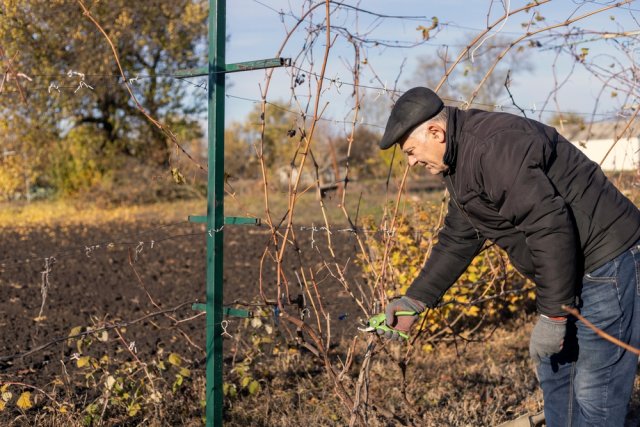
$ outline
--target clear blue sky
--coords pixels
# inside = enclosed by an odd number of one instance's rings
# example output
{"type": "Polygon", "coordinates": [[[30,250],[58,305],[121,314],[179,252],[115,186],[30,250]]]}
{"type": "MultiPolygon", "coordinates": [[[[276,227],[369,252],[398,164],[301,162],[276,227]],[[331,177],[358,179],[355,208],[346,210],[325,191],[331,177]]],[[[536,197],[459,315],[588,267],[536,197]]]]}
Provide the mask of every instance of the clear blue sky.
{"type": "MultiPolygon", "coordinates": [[[[355,1],[347,0],[343,3],[388,15],[423,16],[424,19],[378,18],[343,7],[332,16],[332,25],[345,27],[352,33],[369,32],[368,37],[407,44],[421,42],[421,32],[415,29],[420,25],[428,26],[435,15],[440,23],[440,31],[427,42],[411,48],[368,47],[365,52],[367,59],[382,81],[392,85],[404,60],[404,70],[399,82],[399,90],[409,89],[409,80],[416,69],[419,57],[433,53],[440,47],[448,44],[450,55],[456,56],[462,48],[461,41],[465,36],[477,34],[486,26],[489,6],[491,10],[489,21],[493,21],[504,13],[504,5],[500,2],[466,0],[400,1],[379,0],[355,1]]],[[[295,0],[227,0],[227,30],[230,35],[227,51],[227,63],[273,57],[295,19],[289,13],[299,16],[306,2],[295,0]]],[[[515,76],[512,91],[517,102],[530,111],[541,106],[554,84],[551,68],[556,52],[548,45],[558,45],[557,41],[530,51],[530,58],[535,67],[532,73],[515,76]]],[[[571,78],[559,92],[560,105],[548,104],[547,109],[589,113],[593,111],[596,99],[603,83],[585,71],[582,65],[578,64],[571,78]]],[[[615,9],[575,23],[572,27],[588,31],[613,32],[637,30],[639,26],[635,19],[640,19],[640,9],[632,2],[629,8],[615,9]]],[[[602,7],[607,2],[587,2],[556,0],[539,8],[545,20],[537,26],[554,24],[602,7]]],[[[259,84],[264,84],[264,71],[230,74],[228,91],[229,95],[253,99],[260,99],[259,84]]],[[[341,36],[332,49],[326,75],[331,78],[338,77],[347,83],[351,77],[346,65],[352,63],[353,49],[341,36]]],[[[343,121],[349,114],[351,88],[344,85],[340,89],[331,86],[322,99],[330,103],[324,117],[343,121]]],[[[614,41],[597,36],[595,40],[584,44],[584,40],[595,38],[592,34],[585,34],[577,48],[588,47],[590,59],[598,55],[602,65],[616,62],[614,58],[605,56],[618,51],[613,46],[614,41]]],[[[269,94],[269,100],[289,100],[292,69],[277,69],[269,94]]],[[[227,121],[243,119],[253,106],[252,102],[231,97],[227,101],[227,121]]],[[[510,18],[501,30],[501,35],[514,39],[523,34],[522,24],[532,15],[523,13],[510,18]]],[[[293,57],[299,53],[305,41],[306,29],[301,27],[290,40],[282,56],[293,57]]],[[[617,110],[626,100],[612,98],[609,93],[596,108],[601,113],[617,110]]],[[[558,78],[563,80],[574,63],[567,54],[557,64],[558,78]]],[[[314,49],[315,71],[319,71],[324,45],[324,37],[320,37],[314,49]]],[[[363,68],[362,84],[379,86],[367,65],[363,68]]],[[[314,23],[321,23],[325,7],[319,7],[313,18],[314,23]]],[[[528,2],[512,0],[508,3],[511,10],[522,6],[528,2]]],[[[504,105],[512,105],[504,90],[498,101],[504,105]]],[[[618,42],[634,42],[637,38],[619,38],[618,42]]],[[[384,126],[378,117],[365,118],[375,120],[377,125],[384,126]]],[[[383,95],[376,100],[371,95],[367,102],[379,102],[383,95]]],[[[628,66],[630,60],[623,59],[628,66]]]]}

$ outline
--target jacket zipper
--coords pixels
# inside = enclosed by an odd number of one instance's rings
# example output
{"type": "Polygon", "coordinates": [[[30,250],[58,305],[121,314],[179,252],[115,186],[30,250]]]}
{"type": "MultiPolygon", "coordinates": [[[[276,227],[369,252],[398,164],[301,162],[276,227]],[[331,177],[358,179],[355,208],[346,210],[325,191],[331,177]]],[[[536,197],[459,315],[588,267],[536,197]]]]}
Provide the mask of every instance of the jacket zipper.
{"type": "Polygon", "coordinates": [[[452,195],[450,196],[452,197],[455,204],[458,208],[463,214],[476,233],[476,235],[477,239],[481,239],[481,236],[479,231],[475,226],[466,212],[459,204],[457,201],[457,195],[453,182],[451,178],[451,175],[447,175],[451,188],[452,195]]]}

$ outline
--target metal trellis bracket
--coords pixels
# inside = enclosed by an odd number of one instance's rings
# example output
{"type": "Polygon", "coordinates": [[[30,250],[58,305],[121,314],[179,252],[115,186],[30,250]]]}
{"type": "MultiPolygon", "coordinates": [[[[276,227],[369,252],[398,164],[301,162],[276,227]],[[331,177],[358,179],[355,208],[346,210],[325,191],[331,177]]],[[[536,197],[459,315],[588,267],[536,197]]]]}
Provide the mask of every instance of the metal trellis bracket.
{"type": "MultiPolygon", "coordinates": [[[[224,307],[223,310],[223,315],[226,316],[244,318],[248,318],[253,317],[253,312],[251,311],[236,308],[224,307]]],[[[194,303],[192,306],[192,310],[197,311],[206,311],[206,304],[198,303],[194,303]]]]}
{"type": "MultiPolygon", "coordinates": [[[[260,218],[240,217],[224,217],[224,225],[253,225],[260,226],[261,222],[260,218]]],[[[188,217],[189,222],[196,223],[200,223],[207,224],[207,216],[200,216],[192,215],[188,217]]]]}
{"type": "MultiPolygon", "coordinates": [[[[284,67],[291,65],[291,58],[280,58],[282,57],[253,61],[249,61],[224,65],[224,70],[215,71],[216,74],[223,73],[230,73],[263,69],[267,68],[284,67]]],[[[206,76],[209,74],[208,67],[199,67],[197,68],[182,70],[175,73],[176,78],[185,78],[206,76]]]]}

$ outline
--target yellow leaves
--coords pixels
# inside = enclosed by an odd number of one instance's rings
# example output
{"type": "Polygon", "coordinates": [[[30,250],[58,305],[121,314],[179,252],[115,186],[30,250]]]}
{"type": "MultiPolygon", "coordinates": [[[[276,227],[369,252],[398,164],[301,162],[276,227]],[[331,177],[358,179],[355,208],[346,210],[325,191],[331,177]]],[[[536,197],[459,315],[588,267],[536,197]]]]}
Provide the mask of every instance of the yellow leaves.
{"type": "Polygon", "coordinates": [[[182,22],[186,25],[192,25],[207,19],[208,14],[206,2],[188,2],[185,8],[181,18],[182,22]]]}
{"type": "Polygon", "coordinates": [[[69,333],[69,337],[74,337],[82,332],[82,326],[77,326],[73,328],[71,328],[71,330],[69,333]]]}
{"type": "Polygon", "coordinates": [[[245,376],[241,381],[241,385],[244,389],[245,388],[248,386],[252,379],[250,376],[245,376]]]}
{"type": "Polygon", "coordinates": [[[176,380],[172,383],[171,389],[175,392],[181,387],[185,380],[183,379],[191,377],[191,372],[189,369],[182,367],[183,361],[179,354],[175,353],[171,353],[167,359],[170,364],[178,368],[178,372],[179,373],[175,374],[176,380]]]}
{"type": "Polygon", "coordinates": [[[133,20],[128,10],[126,9],[122,9],[119,16],[117,17],[116,22],[115,22],[118,27],[122,28],[126,28],[130,26],[133,22],[133,20]]]}
{"type": "Polygon", "coordinates": [[[250,394],[254,394],[260,391],[261,387],[258,381],[254,380],[251,376],[246,376],[242,378],[241,383],[241,387],[247,389],[250,394]]]}
{"type": "Polygon", "coordinates": [[[251,337],[251,341],[254,346],[258,346],[262,344],[269,344],[273,343],[273,340],[269,337],[263,337],[256,335],[251,337]]]}
{"type": "Polygon", "coordinates": [[[236,384],[225,382],[223,385],[223,392],[225,396],[231,397],[235,397],[237,394],[237,389],[235,385],[236,384]]]}
{"type": "Polygon", "coordinates": [[[252,395],[260,391],[261,387],[258,381],[254,380],[250,382],[248,389],[249,393],[252,395]]]}
{"type": "Polygon", "coordinates": [[[465,304],[469,303],[469,297],[465,295],[456,295],[455,300],[457,303],[461,304],[465,304]]]}
{"type": "Polygon", "coordinates": [[[136,402],[137,403],[132,403],[128,408],[128,414],[131,418],[132,417],[138,414],[138,413],[141,409],[141,405],[140,404],[136,402]]]}
{"type": "Polygon", "coordinates": [[[82,368],[89,365],[90,359],[90,357],[88,356],[82,356],[84,357],[79,357],[76,362],[78,368],[82,368]]]}
{"type": "Polygon", "coordinates": [[[187,181],[186,180],[183,174],[182,174],[178,168],[175,167],[171,169],[171,171],[172,177],[175,183],[179,184],[183,184],[187,181]]]}
{"type": "Polygon", "coordinates": [[[480,311],[479,307],[474,305],[469,307],[465,310],[465,312],[466,314],[473,317],[477,317],[480,311]]]}
{"type": "Polygon", "coordinates": [[[31,392],[27,391],[26,391],[21,394],[16,403],[17,407],[24,410],[30,409],[33,405],[31,401],[31,392]]]}
{"type": "Polygon", "coordinates": [[[5,409],[6,405],[6,403],[10,401],[12,399],[13,395],[10,391],[8,391],[9,384],[4,384],[0,390],[2,392],[0,402],[0,412],[1,412],[5,409]]]}
{"type": "Polygon", "coordinates": [[[173,365],[178,367],[182,365],[182,358],[176,353],[171,353],[168,358],[168,362],[173,365]]]}
{"type": "Polygon", "coordinates": [[[173,21],[169,22],[166,28],[167,28],[167,31],[171,37],[175,37],[176,36],[178,31],[179,25],[177,22],[173,21]]]}
{"type": "Polygon", "coordinates": [[[24,163],[23,155],[22,157],[20,151],[5,149],[7,154],[2,159],[2,168],[0,168],[0,194],[13,194],[14,192],[22,190],[24,186],[24,175],[29,166],[24,163]]]}
{"type": "Polygon", "coordinates": [[[172,385],[172,391],[175,392],[182,386],[184,379],[184,377],[178,374],[177,373],[175,382],[172,385]]]}

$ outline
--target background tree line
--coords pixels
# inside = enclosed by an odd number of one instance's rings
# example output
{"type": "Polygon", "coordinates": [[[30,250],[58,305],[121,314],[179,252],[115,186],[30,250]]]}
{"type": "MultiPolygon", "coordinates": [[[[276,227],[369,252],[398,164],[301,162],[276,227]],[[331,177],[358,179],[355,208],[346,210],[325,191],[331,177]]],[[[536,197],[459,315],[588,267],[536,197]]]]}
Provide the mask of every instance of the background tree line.
{"type": "MultiPolygon", "coordinates": [[[[5,74],[0,95],[0,198],[11,199],[37,193],[67,195],[102,188],[110,192],[130,191],[132,181],[144,188],[153,176],[171,176],[182,182],[184,175],[173,165],[181,162],[173,153],[171,141],[137,109],[124,87],[109,46],[91,22],[83,18],[76,2],[61,0],[5,0],[0,6],[0,63],[5,74]]],[[[207,102],[195,101],[189,85],[171,76],[178,70],[205,65],[208,1],[196,0],[128,2],[124,0],[94,1],[86,3],[116,46],[121,62],[140,102],[149,114],[165,124],[196,157],[206,156],[201,120],[207,102]]],[[[370,122],[378,125],[359,124],[352,136],[348,126],[325,121],[315,136],[313,161],[306,166],[307,172],[315,180],[315,164],[323,182],[341,180],[348,161],[352,179],[385,178],[395,158],[396,168],[400,167],[393,152],[380,152],[376,147],[391,104],[390,96],[382,102],[371,102],[376,94],[367,94],[361,104],[370,122]],[[352,147],[348,160],[347,153],[350,141],[352,147]]],[[[285,101],[267,104],[265,116],[266,125],[263,145],[265,162],[270,171],[285,177],[299,150],[305,129],[304,121],[285,101]]],[[[262,176],[258,159],[260,135],[260,109],[257,105],[245,119],[231,124],[225,131],[227,173],[233,177],[255,179],[262,176]]],[[[441,93],[453,101],[467,92],[490,65],[490,52],[506,42],[495,36],[448,80],[441,93]]],[[[481,102],[490,103],[503,93],[507,71],[519,72],[530,67],[522,52],[498,68],[481,94],[481,102]]],[[[406,86],[418,85],[435,86],[434,76],[452,60],[439,52],[433,55],[423,55],[406,86]]]]}
{"type": "MultiPolygon", "coordinates": [[[[0,194],[6,198],[23,191],[23,180],[26,176],[34,187],[69,193],[81,191],[126,172],[134,163],[166,168],[171,158],[171,147],[165,135],[146,120],[131,100],[123,85],[110,48],[94,25],[83,17],[77,2],[61,0],[7,0],[0,4],[0,46],[5,54],[0,59],[4,74],[11,69],[28,77],[5,74],[4,89],[0,95],[0,127],[2,150],[0,173],[0,194]],[[20,94],[17,83],[21,86],[25,99],[20,94]]],[[[116,0],[107,2],[86,2],[117,48],[123,69],[128,73],[137,96],[148,113],[164,123],[186,143],[198,141],[202,132],[195,113],[207,107],[189,100],[183,83],[167,76],[181,69],[204,65],[207,56],[200,55],[205,45],[208,4],[206,0],[151,1],[133,2],[116,0]]]]}

